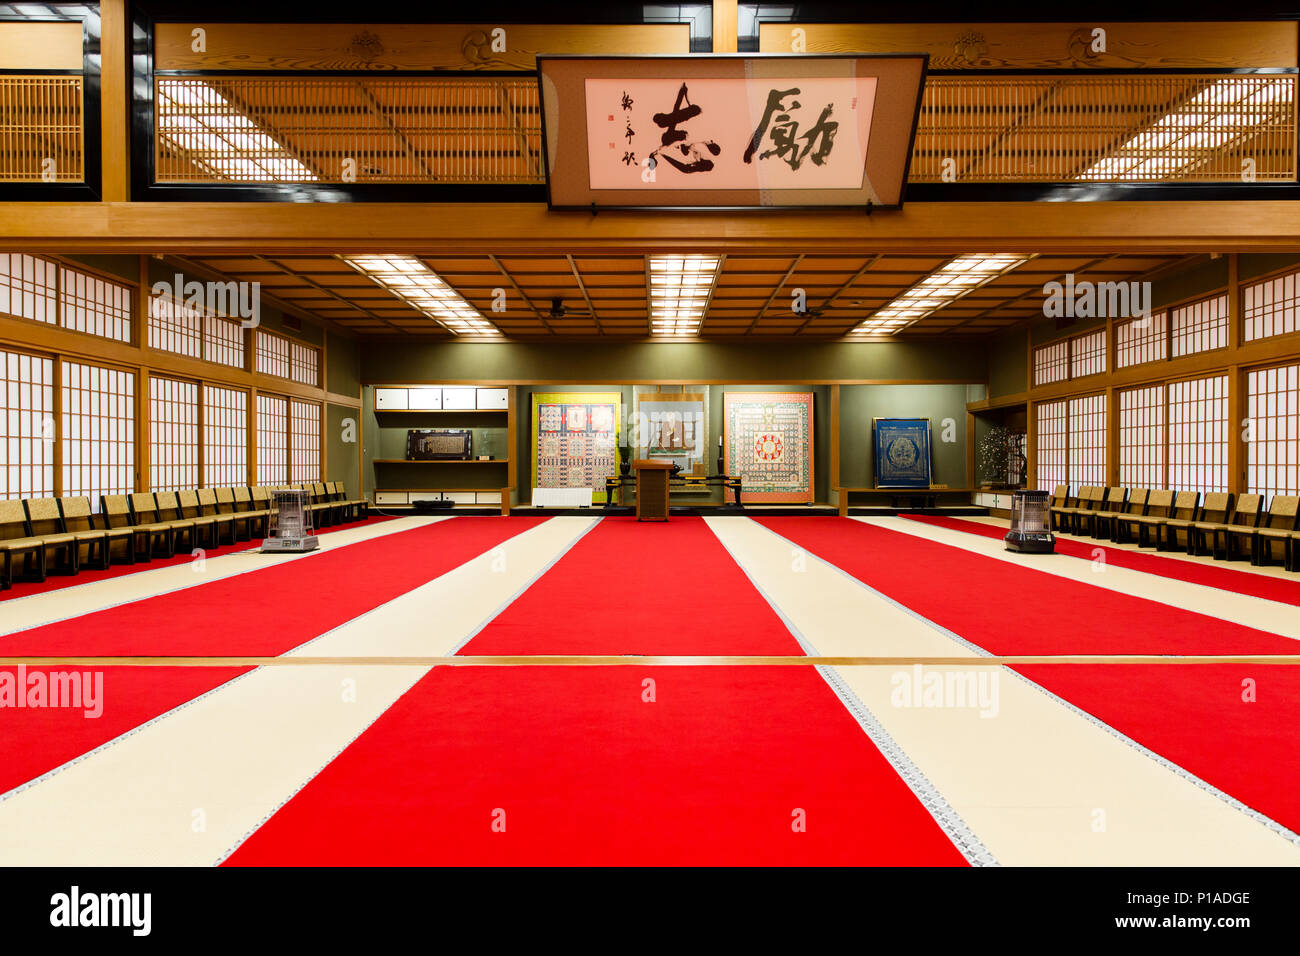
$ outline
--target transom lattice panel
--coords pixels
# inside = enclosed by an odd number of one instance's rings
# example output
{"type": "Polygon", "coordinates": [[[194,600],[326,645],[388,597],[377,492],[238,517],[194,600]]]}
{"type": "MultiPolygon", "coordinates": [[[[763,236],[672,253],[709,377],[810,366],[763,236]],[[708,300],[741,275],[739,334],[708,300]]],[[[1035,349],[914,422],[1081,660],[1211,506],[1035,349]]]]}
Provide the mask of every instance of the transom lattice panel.
{"type": "Polygon", "coordinates": [[[930,77],[926,82],[910,175],[911,182],[1201,182],[1294,181],[1296,177],[1295,133],[1296,77],[1292,75],[1145,74],[1135,75],[930,77]]]}
{"type": "Polygon", "coordinates": [[[535,79],[525,77],[407,78],[269,76],[169,77],[156,78],[155,182],[261,183],[280,182],[359,183],[542,183],[540,114],[535,79]]]}
{"type": "Polygon", "coordinates": [[[8,75],[0,77],[0,137],[0,182],[45,182],[78,183],[84,181],[83,79],[79,76],[8,75]]]}

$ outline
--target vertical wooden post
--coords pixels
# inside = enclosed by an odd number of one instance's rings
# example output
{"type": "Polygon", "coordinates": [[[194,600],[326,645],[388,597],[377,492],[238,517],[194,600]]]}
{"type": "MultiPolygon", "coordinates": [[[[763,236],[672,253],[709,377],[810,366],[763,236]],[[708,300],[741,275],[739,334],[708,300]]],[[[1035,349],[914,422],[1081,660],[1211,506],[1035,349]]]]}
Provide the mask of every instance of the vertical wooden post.
{"type": "Polygon", "coordinates": [[[101,0],[99,6],[101,29],[100,46],[101,68],[100,86],[101,140],[101,195],[104,202],[124,202],[128,200],[130,171],[128,159],[127,40],[129,27],[125,0],[101,0]]]}
{"type": "Polygon", "coordinates": [[[46,423],[42,423],[42,435],[51,434],[53,438],[52,457],[53,476],[52,491],[54,498],[62,497],[64,488],[63,475],[63,410],[64,396],[63,355],[55,353],[52,358],[52,370],[53,402],[51,412],[53,420],[47,433],[46,423]]]}
{"type": "Polygon", "coordinates": [[[1236,359],[1243,339],[1243,324],[1238,255],[1232,252],[1228,262],[1228,350],[1233,359],[1233,363],[1227,374],[1228,435],[1227,490],[1237,496],[1246,490],[1246,474],[1250,451],[1245,440],[1246,418],[1249,413],[1247,395],[1247,374],[1236,359]]]}
{"type": "Polygon", "coordinates": [[[249,409],[248,418],[246,484],[254,487],[257,483],[258,416],[257,412],[258,404],[258,388],[250,387],[248,394],[249,409]]]}
{"type": "Polygon", "coordinates": [[[735,53],[738,49],[738,0],[712,0],[712,24],[713,52],[718,53],[735,53]]]}
{"type": "Polygon", "coordinates": [[[842,494],[840,490],[841,480],[841,388],[840,384],[833,384],[831,390],[830,455],[829,478],[829,491],[832,504],[837,504],[842,494]]]}
{"type": "Polygon", "coordinates": [[[135,489],[138,493],[152,491],[150,474],[151,462],[150,434],[151,430],[151,410],[149,398],[150,386],[150,371],[144,364],[136,366],[136,437],[138,469],[136,474],[135,489]]]}
{"type": "Polygon", "coordinates": [[[1026,401],[1026,413],[1027,417],[1026,424],[1027,435],[1026,444],[1026,488],[1033,489],[1037,487],[1036,432],[1036,407],[1033,401],[1026,401]]]}

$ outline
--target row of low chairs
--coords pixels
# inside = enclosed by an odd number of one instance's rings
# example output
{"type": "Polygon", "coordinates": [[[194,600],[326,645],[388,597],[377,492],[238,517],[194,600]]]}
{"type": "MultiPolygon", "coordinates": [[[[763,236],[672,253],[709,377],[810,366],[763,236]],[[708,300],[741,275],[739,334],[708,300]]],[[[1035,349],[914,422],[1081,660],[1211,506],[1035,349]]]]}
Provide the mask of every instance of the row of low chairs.
{"type": "MultiPolygon", "coordinates": [[[[107,569],[112,563],[130,564],[201,548],[213,548],[266,535],[274,505],[273,488],[240,486],[183,491],[101,496],[101,512],[93,514],[87,497],[0,500],[0,591],[13,586],[16,560],[21,559],[21,575],[24,580],[43,581],[49,573],[76,574],[82,568],[107,569]]],[[[341,481],[296,486],[308,494],[308,507],[318,528],[367,517],[366,500],[347,498],[341,481]]]]}
{"type": "Polygon", "coordinates": [[[1288,571],[1300,571],[1300,495],[1275,495],[1266,511],[1262,494],[1252,494],[1206,493],[1203,499],[1199,492],[1083,486],[1077,496],[1071,497],[1067,485],[1054,488],[1050,517],[1053,530],[1167,551],[1182,550],[1194,555],[1209,554],[1220,560],[1249,560],[1257,566],[1281,561],[1288,571]]]}

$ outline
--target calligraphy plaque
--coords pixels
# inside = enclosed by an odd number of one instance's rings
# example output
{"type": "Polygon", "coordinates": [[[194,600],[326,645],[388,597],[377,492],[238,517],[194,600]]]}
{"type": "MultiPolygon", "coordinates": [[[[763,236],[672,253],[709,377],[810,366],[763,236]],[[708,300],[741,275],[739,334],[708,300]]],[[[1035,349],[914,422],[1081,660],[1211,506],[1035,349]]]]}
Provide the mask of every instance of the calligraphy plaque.
{"type": "Polygon", "coordinates": [[[552,209],[643,206],[684,207],[901,206],[928,58],[924,53],[870,56],[539,57],[548,198],[552,209]]]}
{"type": "Polygon", "coordinates": [[[470,460],[472,456],[472,432],[467,429],[445,429],[441,430],[409,430],[407,442],[407,459],[416,461],[425,460],[470,460]]]}

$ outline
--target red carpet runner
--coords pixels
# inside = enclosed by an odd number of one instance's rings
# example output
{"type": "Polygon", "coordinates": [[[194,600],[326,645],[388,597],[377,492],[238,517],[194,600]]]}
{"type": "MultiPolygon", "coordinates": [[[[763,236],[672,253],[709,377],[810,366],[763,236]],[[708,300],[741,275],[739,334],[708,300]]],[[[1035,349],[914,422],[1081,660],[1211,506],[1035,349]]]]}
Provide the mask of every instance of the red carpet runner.
{"type": "MultiPolygon", "coordinates": [[[[965,864],[963,858],[817,673],[810,668],[643,667],[435,668],[254,835],[229,859],[232,865],[350,865],[965,864]],[[655,701],[643,701],[645,679],[654,680],[655,701]],[[802,811],[806,833],[793,829],[802,811]]],[[[661,525],[607,518],[467,646],[464,653],[799,654],[798,644],[700,519],[678,519],[661,525]]]]}
{"type": "MultiPolygon", "coordinates": [[[[1152,552],[1139,552],[1109,546],[1103,541],[1085,541],[1056,537],[1056,553],[1091,561],[1095,559],[1094,551],[1099,548],[1104,552],[1104,560],[1109,565],[1180,580],[1190,583],[1300,606],[1300,575],[1293,579],[1278,578],[1254,573],[1227,565],[1204,565],[1152,552]]],[[[917,522],[1001,540],[1007,529],[954,517],[924,515],[902,515],[917,522]]]]}
{"type": "MultiPolygon", "coordinates": [[[[758,522],[932,621],[994,654],[1114,653],[1296,653],[1300,644],[1287,638],[1049,574],[846,518],[772,518],[758,522]]],[[[1015,668],[1036,682],[1203,779],[1295,831],[1300,826],[1300,667],[1217,665],[1052,665],[1015,668]],[[1243,701],[1245,680],[1254,681],[1255,702],[1243,701]]]]}
{"type": "MultiPolygon", "coordinates": [[[[104,655],[279,655],[427,582],[546,519],[461,517],[361,542],[284,564],[272,556],[253,555],[230,559],[265,563],[257,570],[64,621],[0,637],[0,656],[104,655]]],[[[103,669],[103,716],[87,719],[82,711],[57,708],[0,709],[0,795],[245,672],[248,668],[118,668],[103,669]]]]}

